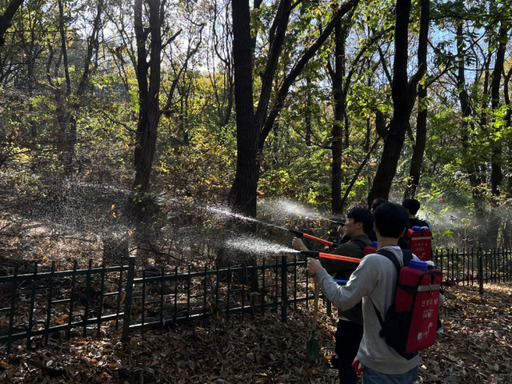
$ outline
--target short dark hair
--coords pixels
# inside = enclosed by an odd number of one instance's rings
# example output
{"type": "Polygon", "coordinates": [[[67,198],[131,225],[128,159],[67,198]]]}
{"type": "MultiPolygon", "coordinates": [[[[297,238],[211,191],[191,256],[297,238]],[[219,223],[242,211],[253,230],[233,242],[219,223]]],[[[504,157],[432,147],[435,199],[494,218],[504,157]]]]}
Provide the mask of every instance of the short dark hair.
{"type": "Polygon", "coordinates": [[[414,199],[406,199],[402,202],[402,206],[408,209],[409,213],[413,215],[417,215],[416,214],[420,208],[420,203],[418,200],[414,199]]]}
{"type": "Polygon", "coordinates": [[[368,209],[361,207],[353,207],[348,211],[347,216],[348,219],[352,218],[354,221],[354,223],[361,222],[363,223],[363,229],[365,233],[369,233],[373,228],[374,219],[372,213],[368,209]]]}
{"type": "Polygon", "coordinates": [[[375,224],[376,227],[381,236],[386,237],[390,237],[399,239],[401,237],[409,219],[409,215],[404,207],[398,204],[386,202],[379,205],[374,212],[375,224]]]}

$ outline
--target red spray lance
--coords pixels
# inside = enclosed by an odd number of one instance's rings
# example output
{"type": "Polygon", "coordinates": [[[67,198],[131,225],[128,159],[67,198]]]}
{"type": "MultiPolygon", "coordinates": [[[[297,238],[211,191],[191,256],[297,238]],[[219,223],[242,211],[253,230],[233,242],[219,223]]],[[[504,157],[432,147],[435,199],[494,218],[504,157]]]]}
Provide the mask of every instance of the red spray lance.
{"type": "Polygon", "coordinates": [[[301,258],[311,257],[318,258],[323,258],[342,261],[355,263],[359,264],[361,262],[360,258],[346,256],[334,254],[315,251],[311,251],[307,250],[309,251],[300,251],[301,258]]]}
{"type": "MultiPolygon", "coordinates": [[[[308,257],[321,258],[331,259],[336,260],[355,263],[359,264],[362,260],[358,258],[328,253],[313,251],[299,251],[299,257],[304,260],[308,257]]],[[[339,284],[345,284],[349,281],[347,280],[332,279],[339,284]]]]}
{"type": "Polygon", "coordinates": [[[307,238],[326,245],[330,247],[336,247],[337,245],[336,243],[305,233],[300,231],[292,230],[288,230],[291,232],[299,238],[307,238]]]}

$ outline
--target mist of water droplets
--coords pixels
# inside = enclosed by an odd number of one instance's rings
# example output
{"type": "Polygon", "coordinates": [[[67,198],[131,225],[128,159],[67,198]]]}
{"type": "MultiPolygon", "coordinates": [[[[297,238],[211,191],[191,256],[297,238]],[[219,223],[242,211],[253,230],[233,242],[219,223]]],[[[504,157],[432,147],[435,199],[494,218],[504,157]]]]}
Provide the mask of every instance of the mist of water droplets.
{"type": "Polygon", "coordinates": [[[253,254],[259,254],[261,255],[268,254],[298,253],[298,251],[292,248],[284,246],[280,244],[269,242],[265,240],[258,238],[245,236],[242,236],[229,239],[225,242],[225,246],[233,250],[237,250],[253,254]]]}

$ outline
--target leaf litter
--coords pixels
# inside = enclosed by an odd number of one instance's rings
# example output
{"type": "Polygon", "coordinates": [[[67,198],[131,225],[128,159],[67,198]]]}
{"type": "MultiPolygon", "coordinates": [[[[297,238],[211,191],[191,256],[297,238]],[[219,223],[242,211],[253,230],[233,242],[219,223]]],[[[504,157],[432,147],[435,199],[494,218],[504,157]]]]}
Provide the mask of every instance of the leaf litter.
{"type": "MultiPolygon", "coordinates": [[[[0,382],[5,383],[183,383],[222,383],[227,384],[250,383],[338,383],[336,371],[326,367],[326,358],[333,354],[336,322],[335,310],[328,316],[325,302],[321,302],[317,332],[321,358],[313,364],[307,360],[306,344],[310,336],[313,316],[311,302],[289,310],[286,323],[281,322],[281,313],[271,312],[253,317],[232,316],[228,319],[221,317],[198,321],[158,330],[148,330],[143,333],[133,333],[129,343],[122,343],[120,333],[103,333],[93,337],[81,337],[51,341],[47,346],[36,341],[28,348],[25,343],[15,344],[9,356],[2,345],[0,351],[0,382]]],[[[447,299],[441,310],[443,333],[439,334],[435,345],[421,353],[420,376],[419,383],[509,383],[512,378],[509,367],[512,363],[512,284],[486,285],[484,295],[479,294],[477,286],[446,286],[447,299]]]]}

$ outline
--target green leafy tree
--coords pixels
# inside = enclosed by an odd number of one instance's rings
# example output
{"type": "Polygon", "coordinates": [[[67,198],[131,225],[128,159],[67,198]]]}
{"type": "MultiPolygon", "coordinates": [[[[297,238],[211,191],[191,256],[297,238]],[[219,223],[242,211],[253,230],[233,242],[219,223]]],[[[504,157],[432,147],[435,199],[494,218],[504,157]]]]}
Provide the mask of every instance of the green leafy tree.
{"type": "MultiPolygon", "coordinates": [[[[277,3],[275,15],[269,30],[269,41],[267,54],[263,62],[263,71],[260,78],[261,82],[257,106],[254,115],[254,122],[245,121],[252,116],[252,107],[239,105],[236,100],[252,100],[254,96],[249,85],[253,82],[252,71],[253,65],[249,55],[247,47],[240,48],[240,56],[234,55],[235,71],[235,99],[237,112],[237,135],[241,135],[237,150],[238,161],[236,174],[231,191],[231,205],[238,211],[255,217],[256,213],[257,183],[259,178],[257,157],[261,152],[268,136],[274,125],[275,121],[283,107],[291,86],[300,74],[306,65],[317,52],[329,36],[338,20],[357,4],[357,1],[351,1],[341,5],[332,19],[313,42],[305,48],[303,52],[297,55],[295,62],[283,77],[277,88],[273,92],[273,86],[285,40],[287,35],[287,30],[293,6],[291,1],[284,0],[277,3]],[[253,140],[257,140],[256,152],[253,140]],[[238,116],[243,113],[245,117],[238,116]]],[[[248,3],[244,1],[244,5],[232,3],[233,11],[234,41],[240,38],[243,42],[247,42],[247,33],[242,31],[250,31],[250,19],[247,15],[248,3]]]]}
{"type": "Polygon", "coordinates": [[[396,14],[395,37],[392,90],[393,108],[393,117],[391,121],[389,130],[386,135],[384,142],[384,147],[381,159],[368,198],[369,204],[374,198],[381,197],[388,197],[397,168],[405,138],[405,134],[409,128],[409,121],[412,109],[415,101],[416,91],[416,86],[426,70],[425,66],[420,67],[417,73],[409,80],[407,71],[408,63],[408,53],[409,47],[408,42],[409,26],[409,22],[411,3],[409,0],[398,0],[396,3],[396,14]]]}

